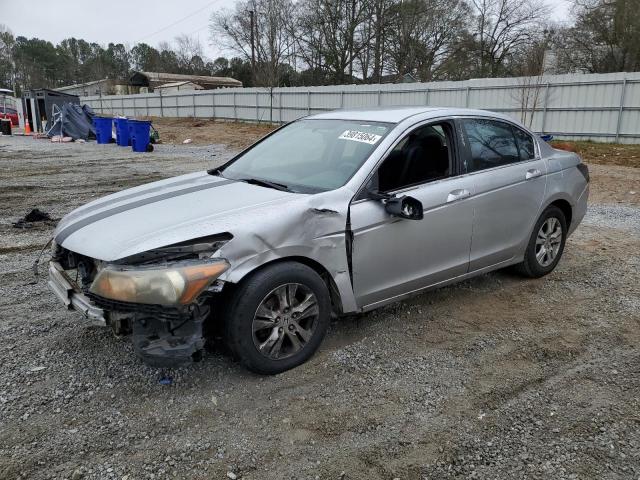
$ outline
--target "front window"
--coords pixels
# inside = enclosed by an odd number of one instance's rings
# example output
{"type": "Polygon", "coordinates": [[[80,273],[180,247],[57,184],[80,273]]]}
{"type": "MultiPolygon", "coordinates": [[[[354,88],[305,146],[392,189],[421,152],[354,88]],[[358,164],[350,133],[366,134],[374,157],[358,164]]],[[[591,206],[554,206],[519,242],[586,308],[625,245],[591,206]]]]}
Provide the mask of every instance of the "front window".
{"type": "Polygon", "coordinates": [[[412,131],[397,144],[389,154],[380,167],[377,173],[378,189],[382,192],[388,192],[452,176],[452,128],[448,122],[442,122],[420,127],[412,131]]]}
{"type": "Polygon", "coordinates": [[[384,123],[342,120],[305,119],[293,123],[276,132],[241,155],[228,165],[216,171],[226,178],[248,181],[269,182],[292,192],[311,193],[332,190],[343,186],[358,170],[392,127],[392,124],[384,123]]]}

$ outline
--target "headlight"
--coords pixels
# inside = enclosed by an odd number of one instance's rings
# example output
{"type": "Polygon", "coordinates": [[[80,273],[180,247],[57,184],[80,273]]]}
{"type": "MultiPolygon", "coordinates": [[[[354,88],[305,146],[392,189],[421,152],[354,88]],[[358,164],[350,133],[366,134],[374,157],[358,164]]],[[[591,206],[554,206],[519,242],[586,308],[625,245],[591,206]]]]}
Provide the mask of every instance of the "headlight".
{"type": "Polygon", "coordinates": [[[217,260],[210,263],[203,263],[179,266],[179,265],[160,268],[156,267],[129,267],[107,266],[98,273],[91,287],[90,292],[108,299],[135,303],[167,305],[187,304],[193,301],[204,289],[229,268],[229,264],[224,260],[217,260]]]}

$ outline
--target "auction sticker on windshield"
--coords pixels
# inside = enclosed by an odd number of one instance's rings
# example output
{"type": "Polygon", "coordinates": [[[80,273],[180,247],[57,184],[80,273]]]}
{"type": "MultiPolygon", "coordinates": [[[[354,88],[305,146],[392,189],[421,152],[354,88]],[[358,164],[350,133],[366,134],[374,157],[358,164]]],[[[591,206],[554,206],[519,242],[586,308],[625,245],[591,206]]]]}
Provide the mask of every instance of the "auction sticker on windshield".
{"type": "Polygon", "coordinates": [[[376,134],[354,130],[346,130],[338,137],[339,139],[350,140],[370,144],[372,145],[378,142],[382,136],[376,134]]]}

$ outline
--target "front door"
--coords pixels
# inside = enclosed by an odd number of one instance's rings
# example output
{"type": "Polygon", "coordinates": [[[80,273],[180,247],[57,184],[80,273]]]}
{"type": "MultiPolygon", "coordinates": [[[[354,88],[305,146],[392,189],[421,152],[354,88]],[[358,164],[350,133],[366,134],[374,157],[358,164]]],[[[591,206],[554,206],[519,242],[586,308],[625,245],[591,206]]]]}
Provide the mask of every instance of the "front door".
{"type": "Polygon", "coordinates": [[[391,194],[411,196],[422,202],[424,213],[423,220],[400,219],[385,212],[383,201],[360,197],[352,203],[350,213],[353,236],[352,263],[354,290],[359,307],[373,306],[401,295],[465,274],[468,268],[473,212],[472,201],[473,185],[470,179],[458,175],[457,156],[453,123],[439,122],[417,127],[398,142],[372,177],[368,188],[391,194]]]}

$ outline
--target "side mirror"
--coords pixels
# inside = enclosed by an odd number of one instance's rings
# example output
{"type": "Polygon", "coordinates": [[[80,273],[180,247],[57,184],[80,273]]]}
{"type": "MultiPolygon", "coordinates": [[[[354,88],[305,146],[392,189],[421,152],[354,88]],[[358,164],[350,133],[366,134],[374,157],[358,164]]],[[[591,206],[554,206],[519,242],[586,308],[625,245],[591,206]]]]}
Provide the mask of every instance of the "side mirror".
{"type": "Polygon", "coordinates": [[[385,210],[390,214],[394,216],[411,220],[419,220],[423,219],[423,204],[418,200],[409,196],[402,196],[400,197],[395,197],[387,199],[385,203],[385,210]]]}

